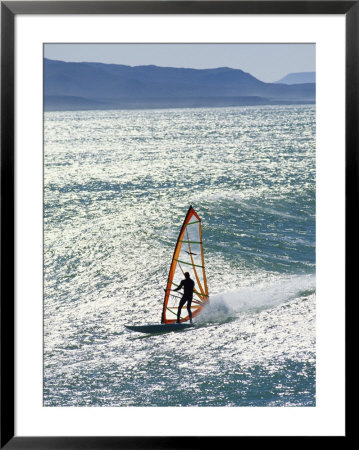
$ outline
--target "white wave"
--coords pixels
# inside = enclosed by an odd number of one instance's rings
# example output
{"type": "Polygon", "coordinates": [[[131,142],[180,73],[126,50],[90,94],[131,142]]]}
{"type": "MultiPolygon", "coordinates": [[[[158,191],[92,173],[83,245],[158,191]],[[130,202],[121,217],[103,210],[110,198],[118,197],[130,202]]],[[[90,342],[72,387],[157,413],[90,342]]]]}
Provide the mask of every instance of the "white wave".
{"type": "Polygon", "coordinates": [[[261,310],[273,307],[290,300],[296,298],[305,292],[310,292],[315,290],[315,275],[298,275],[259,284],[252,286],[248,286],[231,291],[223,292],[211,295],[209,303],[202,312],[199,321],[217,320],[221,318],[230,317],[239,313],[255,311],[261,310]]]}

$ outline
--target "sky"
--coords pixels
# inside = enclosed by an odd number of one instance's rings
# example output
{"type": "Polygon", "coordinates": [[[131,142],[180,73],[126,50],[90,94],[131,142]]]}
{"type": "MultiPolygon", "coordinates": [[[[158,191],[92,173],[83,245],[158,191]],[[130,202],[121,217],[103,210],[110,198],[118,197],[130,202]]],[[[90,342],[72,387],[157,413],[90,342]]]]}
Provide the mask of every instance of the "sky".
{"type": "Polygon", "coordinates": [[[72,62],[98,62],[133,66],[144,65],[153,65],[169,67],[195,68],[199,69],[206,68],[229,67],[239,69],[249,73],[262,81],[269,82],[274,82],[279,80],[289,73],[304,72],[315,72],[315,44],[116,44],[44,44],[44,57],[51,59],[72,62]]]}

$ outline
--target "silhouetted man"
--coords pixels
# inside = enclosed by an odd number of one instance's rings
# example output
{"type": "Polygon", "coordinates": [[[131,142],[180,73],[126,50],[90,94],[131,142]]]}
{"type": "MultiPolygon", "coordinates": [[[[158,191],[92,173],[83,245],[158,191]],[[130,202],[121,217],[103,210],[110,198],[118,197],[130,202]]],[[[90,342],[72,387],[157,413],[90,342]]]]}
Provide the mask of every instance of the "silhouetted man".
{"type": "Polygon", "coordinates": [[[180,323],[180,316],[182,308],[185,304],[187,301],[187,309],[190,319],[190,323],[192,323],[192,318],[191,305],[193,297],[193,292],[195,284],[193,280],[190,278],[190,274],[187,272],[183,275],[185,275],[185,279],[180,282],[180,285],[173,291],[178,291],[183,287],[184,291],[183,295],[180,301],[177,314],[177,323],[180,323]]]}

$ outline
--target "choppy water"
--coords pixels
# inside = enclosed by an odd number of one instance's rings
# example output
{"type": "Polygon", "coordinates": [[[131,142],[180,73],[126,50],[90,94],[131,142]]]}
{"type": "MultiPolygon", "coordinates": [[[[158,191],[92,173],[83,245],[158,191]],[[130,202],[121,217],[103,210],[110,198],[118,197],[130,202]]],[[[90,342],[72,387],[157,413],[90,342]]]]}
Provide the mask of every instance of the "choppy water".
{"type": "Polygon", "coordinates": [[[44,264],[44,406],[315,406],[315,107],[295,105],[181,110],[55,112],[45,113],[44,182],[44,264]],[[190,203],[203,219],[203,235],[208,283],[211,301],[207,309],[196,319],[197,327],[182,332],[148,336],[125,330],[124,324],[160,323],[163,293],[178,232],[190,203]]]}

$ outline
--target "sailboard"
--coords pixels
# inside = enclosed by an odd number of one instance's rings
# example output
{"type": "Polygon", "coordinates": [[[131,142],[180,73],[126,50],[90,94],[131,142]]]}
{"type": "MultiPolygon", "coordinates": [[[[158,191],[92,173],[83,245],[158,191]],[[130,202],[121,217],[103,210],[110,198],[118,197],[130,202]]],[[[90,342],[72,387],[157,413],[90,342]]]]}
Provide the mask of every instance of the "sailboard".
{"type": "Polygon", "coordinates": [[[160,333],[164,333],[176,331],[182,331],[189,328],[193,327],[194,325],[187,323],[174,323],[172,324],[159,324],[137,325],[126,325],[126,328],[132,331],[136,331],[137,332],[155,334],[160,333]]]}
{"type": "MultiPolygon", "coordinates": [[[[201,220],[199,216],[192,206],[190,206],[183,223],[176,243],[171,263],[164,297],[161,324],[172,324],[176,322],[179,303],[182,297],[181,290],[174,292],[173,289],[177,288],[180,284],[181,280],[185,278],[184,273],[188,272],[195,284],[191,306],[192,317],[197,316],[209,300],[204,258],[201,220]]],[[[181,310],[180,323],[190,320],[189,319],[186,303],[181,310]]]]}
{"type": "Polygon", "coordinates": [[[127,326],[125,327],[130,330],[145,333],[159,333],[184,330],[194,326],[189,322],[189,315],[187,309],[187,303],[182,307],[180,317],[180,323],[176,323],[179,304],[182,297],[183,292],[173,290],[180,285],[181,280],[185,278],[185,273],[188,272],[195,284],[191,306],[192,317],[197,316],[209,301],[207,282],[205,268],[202,237],[201,219],[192,206],[190,206],[183,223],[176,243],[170,267],[164,296],[161,320],[160,324],[139,325],[127,326]]]}

